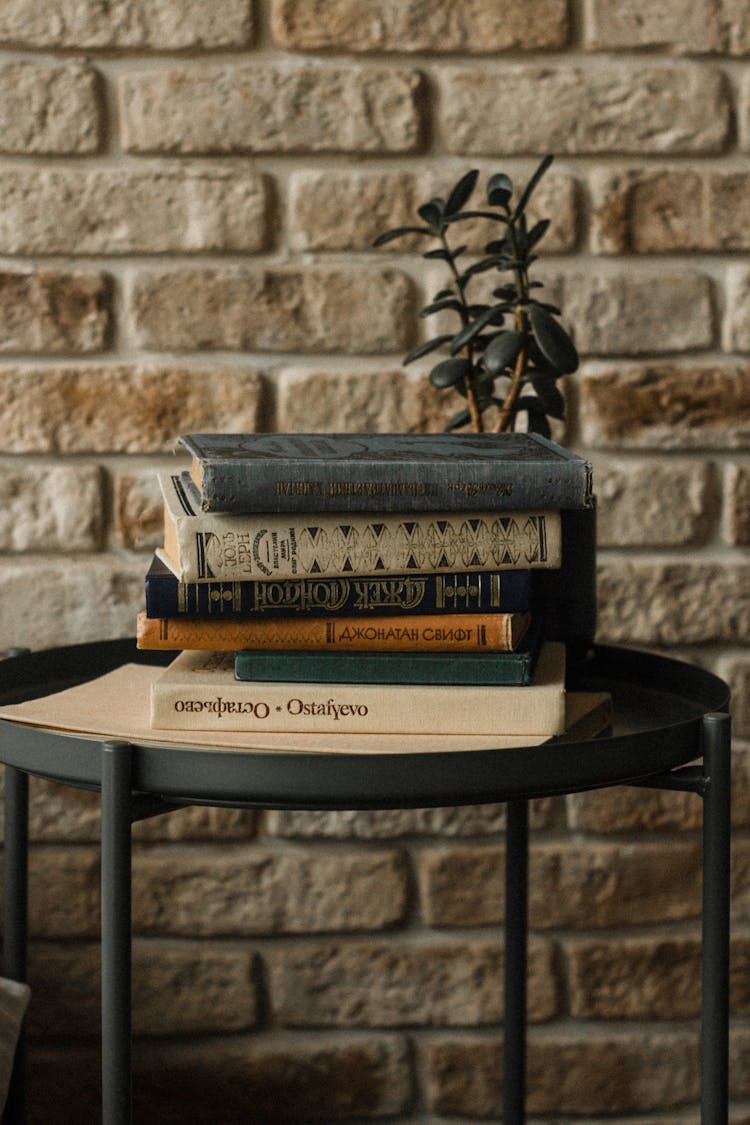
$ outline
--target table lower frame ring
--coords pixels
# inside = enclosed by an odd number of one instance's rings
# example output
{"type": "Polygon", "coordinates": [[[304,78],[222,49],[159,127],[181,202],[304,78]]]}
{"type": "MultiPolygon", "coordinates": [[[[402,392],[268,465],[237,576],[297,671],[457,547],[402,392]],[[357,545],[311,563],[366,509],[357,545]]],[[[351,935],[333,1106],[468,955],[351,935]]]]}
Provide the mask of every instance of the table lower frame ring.
{"type": "MultiPolygon", "coordinates": [[[[687,767],[637,781],[639,786],[693,791],[703,798],[702,981],[701,1004],[701,1125],[726,1125],[728,1118],[730,792],[731,747],[729,715],[709,712],[702,719],[702,768],[687,767]]],[[[132,748],[126,742],[102,742],[101,828],[102,1119],[103,1125],[129,1125],[132,1113],[131,1080],[131,827],[133,822],[171,807],[157,800],[141,802],[131,789],[132,748]]],[[[528,799],[515,797],[506,802],[506,901],[504,983],[503,1114],[505,1125],[524,1125],[526,1084],[526,986],[528,910],[528,799]]],[[[28,911],[28,774],[15,766],[5,766],[4,932],[3,972],[6,977],[25,982],[27,975],[28,911]]],[[[23,1125],[26,1119],[24,1093],[25,1048],[22,1036],[18,1044],[4,1117],[5,1125],[23,1125]]]]}

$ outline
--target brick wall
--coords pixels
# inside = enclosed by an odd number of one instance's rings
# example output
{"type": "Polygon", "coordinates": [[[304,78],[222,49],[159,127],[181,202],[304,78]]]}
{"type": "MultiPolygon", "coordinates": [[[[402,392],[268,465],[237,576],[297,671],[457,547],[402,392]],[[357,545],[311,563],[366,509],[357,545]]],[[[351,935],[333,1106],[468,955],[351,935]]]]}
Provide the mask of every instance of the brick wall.
{"type": "MultiPolygon", "coordinates": [[[[608,3],[604,0],[369,0],[147,0],[4,1],[0,7],[0,598],[2,644],[39,646],[132,634],[150,549],[160,538],[153,469],[168,463],[173,435],[194,429],[438,429],[451,407],[426,389],[423,373],[399,364],[418,334],[416,311],[433,282],[415,251],[370,250],[372,238],[471,166],[525,178],[546,150],[558,156],[537,198],[552,219],[546,264],[583,357],[582,373],[569,380],[566,443],[593,457],[600,495],[601,640],[664,648],[728,675],[736,691],[735,731],[750,740],[750,208],[750,19],[739,0],[608,3]]],[[[191,810],[139,826],[134,878],[136,1087],[139,1121],[210,1125],[273,1121],[390,1119],[406,1124],[499,1119],[503,809],[314,815],[191,810]]],[[[539,1123],[613,1115],[618,1125],[696,1121],[700,808],[692,796],[620,790],[535,804],[531,895],[530,1110],[539,1123]]],[[[63,1125],[96,1120],[97,799],[37,782],[32,788],[32,1122],[63,1125]]],[[[736,749],[732,1081],[733,1125],[750,1121],[750,757],[742,740],[736,749]]]]}

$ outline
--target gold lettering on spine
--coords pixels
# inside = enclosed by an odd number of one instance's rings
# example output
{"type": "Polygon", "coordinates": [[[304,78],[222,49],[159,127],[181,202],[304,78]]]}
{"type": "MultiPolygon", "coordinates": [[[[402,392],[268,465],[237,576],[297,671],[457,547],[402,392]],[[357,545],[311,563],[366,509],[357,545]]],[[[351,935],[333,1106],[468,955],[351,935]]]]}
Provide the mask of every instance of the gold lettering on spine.
{"type": "MultiPolygon", "coordinates": [[[[500,607],[501,589],[501,580],[500,575],[495,573],[490,576],[490,603],[491,607],[496,609],[500,607]]],[[[480,584],[481,582],[481,575],[480,577],[480,584]]]]}

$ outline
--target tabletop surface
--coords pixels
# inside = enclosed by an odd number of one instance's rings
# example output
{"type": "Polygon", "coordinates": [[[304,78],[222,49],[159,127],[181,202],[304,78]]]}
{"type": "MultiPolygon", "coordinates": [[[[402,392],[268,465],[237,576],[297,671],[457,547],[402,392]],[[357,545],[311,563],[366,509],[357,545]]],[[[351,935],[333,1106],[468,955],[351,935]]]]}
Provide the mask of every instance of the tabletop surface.
{"type": "MultiPolygon", "coordinates": [[[[533,747],[476,750],[375,754],[266,751],[252,748],[252,734],[246,750],[202,750],[197,731],[195,744],[181,748],[142,744],[133,746],[133,789],[179,802],[285,808],[334,809],[447,806],[578,791],[644,778],[692,762],[700,755],[703,716],[728,710],[729,691],[722,679],[692,665],[636,650],[594,645],[585,657],[568,663],[567,690],[611,692],[615,718],[610,732],[584,742],[566,742],[561,738],[533,747]]],[[[6,704],[49,694],[99,676],[129,662],[166,664],[174,654],[138,651],[131,639],[71,646],[15,656],[0,662],[0,703],[6,704]]],[[[97,789],[101,781],[101,737],[69,735],[4,721],[0,725],[0,762],[72,785],[97,789]]]]}

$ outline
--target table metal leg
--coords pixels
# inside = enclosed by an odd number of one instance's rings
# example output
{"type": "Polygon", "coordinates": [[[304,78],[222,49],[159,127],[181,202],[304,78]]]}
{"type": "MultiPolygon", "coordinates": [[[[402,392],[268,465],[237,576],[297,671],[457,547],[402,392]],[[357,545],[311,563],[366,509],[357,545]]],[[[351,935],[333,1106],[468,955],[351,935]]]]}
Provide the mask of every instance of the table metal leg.
{"type": "Polygon", "coordinates": [[[131,1118],[131,759],[131,748],[128,744],[110,742],[102,744],[101,930],[102,1018],[102,1125],[129,1125],[131,1118]]]}
{"type": "MultiPolygon", "coordinates": [[[[26,982],[27,974],[28,900],[28,775],[14,767],[5,766],[4,831],[3,974],[13,980],[26,982]]],[[[7,1125],[23,1125],[25,1118],[24,1076],[25,1066],[25,1044],[22,1030],[18,1043],[6,1103],[4,1120],[7,1125]]]]}
{"type": "Polygon", "coordinates": [[[725,1125],[728,1119],[729,976],[730,843],[730,809],[731,745],[729,716],[725,714],[707,714],[703,723],[704,776],[703,837],[703,896],[701,1046],[701,1125],[725,1125]]]}
{"type": "Polygon", "coordinates": [[[522,1125],[525,1120],[527,930],[528,898],[528,801],[523,798],[507,802],[505,900],[504,1011],[503,1125],[522,1125]]]}

